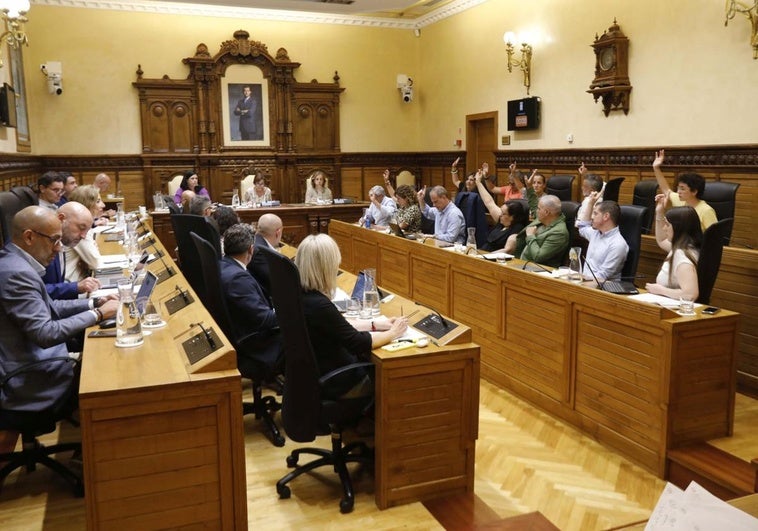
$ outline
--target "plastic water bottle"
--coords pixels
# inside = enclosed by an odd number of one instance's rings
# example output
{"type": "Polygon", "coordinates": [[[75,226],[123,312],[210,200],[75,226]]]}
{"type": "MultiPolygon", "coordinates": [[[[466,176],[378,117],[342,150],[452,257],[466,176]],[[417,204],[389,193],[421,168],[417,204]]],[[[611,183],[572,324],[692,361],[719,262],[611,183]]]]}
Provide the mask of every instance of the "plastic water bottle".
{"type": "Polygon", "coordinates": [[[238,194],[236,190],[235,190],[232,197],[232,207],[236,209],[240,206],[240,199],[238,194]]]}

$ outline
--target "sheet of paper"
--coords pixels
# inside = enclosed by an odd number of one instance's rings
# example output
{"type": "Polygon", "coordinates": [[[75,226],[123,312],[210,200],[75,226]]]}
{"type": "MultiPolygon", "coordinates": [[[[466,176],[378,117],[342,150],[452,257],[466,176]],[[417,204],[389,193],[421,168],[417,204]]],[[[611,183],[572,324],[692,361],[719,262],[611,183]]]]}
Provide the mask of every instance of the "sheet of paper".
{"type": "Polygon", "coordinates": [[[678,309],[680,305],[678,300],[659,295],[648,293],[641,293],[634,295],[630,295],[629,298],[658,305],[664,307],[674,309],[678,309]]]}

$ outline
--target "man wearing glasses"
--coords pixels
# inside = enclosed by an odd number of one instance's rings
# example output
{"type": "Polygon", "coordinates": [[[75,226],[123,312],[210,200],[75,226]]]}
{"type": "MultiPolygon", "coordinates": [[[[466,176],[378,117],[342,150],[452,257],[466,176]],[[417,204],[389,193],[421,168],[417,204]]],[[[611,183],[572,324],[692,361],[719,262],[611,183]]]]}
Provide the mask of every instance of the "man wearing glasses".
{"type": "MultiPolygon", "coordinates": [[[[0,328],[0,380],[16,369],[52,358],[69,356],[66,341],[103,319],[115,316],[118,300],[107,300],[98,308],[94,308],[92,301],[84,299],[59,301],[49,298],[41,277],[46,267],[60,250],[62,243],[61,222],[52,210],[37,206],[30,206],[17,213],[13,220],[12,240],[0,253],[0,328]]],[[[78,381],[72,364],[59,360],[39,364],[20,375],[9,380],[0,396],[0,409],[28,411],[62,411],[73,407],[76,403],[78,381]]]]}
{"type": "Polygon", "coordinates": [[[39,206],[54,210],[58,209],[58,204],[64,192],[64,177],[59,173],[54,171],[50,171],[44,173],[38,180],[37,187],[39,206]]]}
{"type": "Polygon", "coordinates": [[[523,260],[554,267],[560,266],[564,255],[569,245],[569,235],[564,216],[561,209],[561,202],[559,198],[553,195],[544,195],[538,200],[537,219],[520,232],[517,238],[517,245],[516,254],[523,260]]]}

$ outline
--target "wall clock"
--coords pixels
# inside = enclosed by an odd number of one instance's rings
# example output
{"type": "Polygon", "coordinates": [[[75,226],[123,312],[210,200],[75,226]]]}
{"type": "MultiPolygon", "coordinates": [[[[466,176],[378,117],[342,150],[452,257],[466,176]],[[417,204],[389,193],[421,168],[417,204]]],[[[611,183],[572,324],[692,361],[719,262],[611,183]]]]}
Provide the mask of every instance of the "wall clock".
{"type": "Polygon", "coordinates": [[[623,110],[625,115],[629,112],[629,97],[632,88],[628,76],[628,53],[629,39],[624,35],[615,19],[613,25],[600,36],[596,36],[592,45],[595,55],[595,76],[587,92],[592,93],[596,103],[599,98],[603,105],[603,111],[606,116],[613,110],[623,110]]]}

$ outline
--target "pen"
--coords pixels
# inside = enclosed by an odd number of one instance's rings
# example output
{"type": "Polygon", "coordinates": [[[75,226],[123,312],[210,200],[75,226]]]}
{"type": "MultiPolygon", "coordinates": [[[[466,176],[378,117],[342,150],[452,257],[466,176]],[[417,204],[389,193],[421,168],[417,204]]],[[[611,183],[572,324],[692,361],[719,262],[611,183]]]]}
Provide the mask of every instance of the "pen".
{"type": "Polygon", "coordinates": [[[419,312],[419,310],[417,309],[407,316],[409,319],[413,316],[419,312]]]}
{"type": "Polygon", "coordinates": [[[404,312],[403,311],[403,307],[401,304],[401,311],[400,316],[402,317],[404,312]]]}

